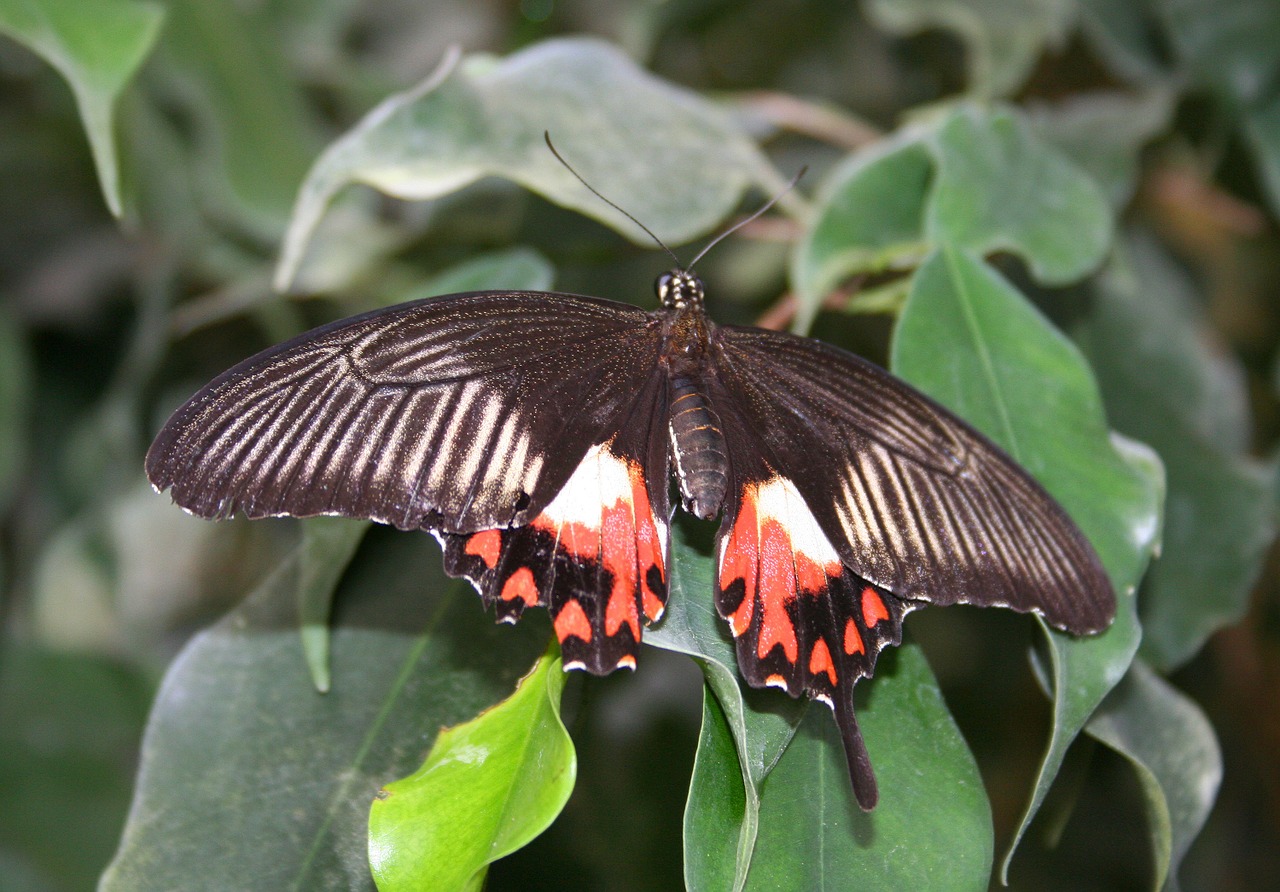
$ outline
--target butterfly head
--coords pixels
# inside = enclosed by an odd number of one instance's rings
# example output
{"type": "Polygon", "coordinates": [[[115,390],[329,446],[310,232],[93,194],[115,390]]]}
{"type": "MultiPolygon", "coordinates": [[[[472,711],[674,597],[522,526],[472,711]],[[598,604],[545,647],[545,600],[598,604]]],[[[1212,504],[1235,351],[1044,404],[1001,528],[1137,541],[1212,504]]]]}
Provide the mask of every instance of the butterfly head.
{"type": "Polygon", "coordinates": [[[703,303],[704,289],[701,281],[694,273],[681,269],[676,269],[660,275],[655,286],[657,294],[664,308],[671,309],[684,309],[690,307],[701,307],[703,303]]]}

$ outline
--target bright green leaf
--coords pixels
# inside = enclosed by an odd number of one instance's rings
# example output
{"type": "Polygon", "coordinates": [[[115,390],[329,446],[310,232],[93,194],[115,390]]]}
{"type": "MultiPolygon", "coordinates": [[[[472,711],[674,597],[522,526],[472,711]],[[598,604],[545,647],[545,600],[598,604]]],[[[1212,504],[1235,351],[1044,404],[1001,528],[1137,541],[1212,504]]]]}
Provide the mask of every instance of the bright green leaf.
{"type": "Polygon", "coordinates": [[[208,889],[373,889],[368,863],[368,808],[377,791],[386,781],[412,773],[438,728],[465,720],[501,698],[546,644],[547,624],[532,616],[515,629],[495,626],[465,585],[442,577],[439,551],[427,536],[379,532],[370,536],[345,577],[335,601],[331,692],[319,695],[311,685],[300,652],[296,627],[297,556],[287,561],[236,611],[194,638],[170,668],[149,720],[135,797],[121,846],[100,887],[106,891],[190,888],[194,876],[208,889]]]}
{"type": "Polygon", "coordinates": [[[973,107],[961,107],[944,123],[931,143],[939,166],[925,230],[933,245],[954,244],[978,254],[1007,250],[1022,257],[1037,280],[1046,285],[1066,285],[1088,274],[1102,262],[1112,239],[1112,214],[1105,195],[1093,181],[1053,147],[1036,137],[1020,115],[1009,108],[989,113],[973,107]]]}
{"type": "Polygon", "coordinates": [[[602,221],[642,243],[651,244],[650,238],[582,186],[548,150],[542,136],[548,130],[561,153],[587,180],[672,245],[708,230],[735,206],[746,188],[754,183],[776,188],[776,176],[750,139],[717,106],[645,73],[614,47],[590,38],[548,40],[499,61],[484,55],[449,61],[419,86],[385,100],[323,154],[308,175],[296,204],[277,275],[277,286],[285,289],[296,276],[313,229],[335,194],[350,183],[362,183],[399,198],[424,201],[453,192],[487,175],[508,178],[554,201],[602,221]]]}
{"type": "Polygon", "coordinates": [[[158,33],[164,12],[161,4],[134,0],[100,0],[87,4],[80,0],[0,0],[0,32],[21,42],[56,68],[72,89],[91,146],[105,200],[113,215],[121,215],[120,174],[115,139],[115,107],[117,100],[146,57],[158,33]]]}
{"type": "Polygon", "coordinates": [[[1096,384],[1080,352],[1010,285],[978,259],[957,248],[943,248],[921,267],[893,340],[892,365],[897,373],[971,422],[1017,459],[1066,509],[1094,545],[1120,597],[1116,622],[1104,633],[1084,640],[1046,629],[1054,666],[1055,716],[1052,739],[1020,834],[1042,801],[1068,745],[1098,703],[1125,672],[1137,647],[1139,634],[1132,592],[1158,540],[1161,482],[1145,451],[1134,460],[1117,448],[1109,434],[1096,384]]]}
{"type": "Polygon", "coordinates": [[[1144,793],[1152,840],[1156,879],[1155,888],[1178,892],[1177,870],[1186,851],[1202,827],[1215,800],[1222,776],[1222,756],[1213,728],[1197,705],[1155,674],[1142,661],[1137,661],[1099,708],[1087,726],[1088,733],[1127,757],[1135,768],[1144,793]]]}
{"type": "Polygon", "coordinates": [[[1168,509],[1162,553],[1143,583],[1140,605],[1144,631],[1143,654],[1157,666],[1168,669],[1182,664],[1198,651],[1211,633],[1242,618],[1256,579],[1276,531],[1274,515],[1275,468],[1253,459],[1246,453],[1252,438],[1244,370],[1224,349],[1213,349],[1208,324],[1188,277],[1150,238],[1136,237],[1125,241],[1126,250],[1109,266],[1094,287],[1089,313],[1076,332],[1097,373],[1111,418],[1120,430],[1151,445],[1161,454],[1168,473],[1168,509]]]}
{"type": "Polygon", "coordinates": [[[1074,22],[1076,5],[1068,0],[870,0],[868,10],[873,20],[882,27],[898,33],[912,33],[935,27],[954,31],[965,44],[971,92],[985,98],[1010,95],[1021,85],[1044,50],[1062,47],[1074,22]]]}
{"type": "Polygon", "coordinates": [[[441,731],[421,768],[413,775],[386,785],[370,808],[369,858],[380,891],[431,889],[444,891],[480,888],[488,864],[528,843],[549,826],[569,798],[576,776],[575,752],[558,710],[565,679],[557,648],[553,647],[521,681],[513,695],[469,722],[441,731]]]}
{"type": "Polygon", "coordinates": [[[858,716],[879,780],[881,799],[874,812],[861,812],[853,798],[840,737],[828,709],[811,708],[794,739],[764,784],[760,814],[760,828],[747,889],[925,889],[986,890],[990,878],[993,844],[990,810],[975,762],[950,715],[920,648],[910,643],[881,656],[874,681],[860,685],[858,716]]]}

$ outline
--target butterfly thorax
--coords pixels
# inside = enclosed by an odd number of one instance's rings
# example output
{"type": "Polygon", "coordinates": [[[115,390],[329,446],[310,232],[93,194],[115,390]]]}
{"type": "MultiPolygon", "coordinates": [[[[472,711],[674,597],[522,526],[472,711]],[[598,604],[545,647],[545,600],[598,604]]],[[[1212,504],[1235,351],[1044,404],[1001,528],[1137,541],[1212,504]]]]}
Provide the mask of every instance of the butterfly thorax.
{"type": "Polygon", "coordinates": [[[662,361],[668,373],[669,423],[673,462],[685,510],[701,518],[710,519],[718,513],[724,500],[727,486],[726,446],[721,421],[708,401],[706,380],[710,366],[712,325],[703,311],[703,287],[699,279],[687,271],[675,270],[661,276],[657,283],[657,293],[667,313],[662,361]]]}

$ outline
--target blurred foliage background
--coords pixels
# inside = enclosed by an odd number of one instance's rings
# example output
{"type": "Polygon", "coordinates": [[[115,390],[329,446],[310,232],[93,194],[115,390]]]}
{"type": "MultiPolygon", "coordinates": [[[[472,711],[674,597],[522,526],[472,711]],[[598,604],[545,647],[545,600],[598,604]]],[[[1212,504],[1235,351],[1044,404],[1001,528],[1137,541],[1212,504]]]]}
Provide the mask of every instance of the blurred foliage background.
{"type": "MultiPolygon", "coordinates": [[[[421,82],[454,47],[503,55],[566,33],[608,39],[653,73],[721,103],[783,173],[808,163],[818,184],[853,150],[876,150],[956,99],[1011,101],[1020,119],[1090,172],[1116,209],[1137,289],[1117,271],[1052,289],[1010,256],[995,260],[1079,344],[1096,370],[1113,427],[1158,449],[1170,475],[1164,549],[1139,593],[1140,605],[1203,591],[1168,629],[1153,611],[1142,653],[1212,721],[1226,766],[1220,796],[1179,870],[1187,889],[1265,889],[1280,872],[1280,575],[1270,548],[1274,519],[1274,455],[1279,432],[1280,9],[1266,0],[982,0],[563,2],[176,0],[167,3],[0,0],[0,332],[0,886],[6,889],[80,889],[92,886],[117,849],[129,806],[147,713],[169,664],[194,632],[226,613],[297,545],[292,522],[200,524],[152,493],[141,471],[145,448],[169,410],[225,366],[310,324],[421,294],[473,287],[458,264],[481,257],[484,275],[592,294],[644,303],[662,258],[508,183],[487,180],[424,205],[361,188],[342,192],[284,298],[271,288],[304,179],[322,152],[386,97],[421,82]],[[1140,297],[1103,304],[1106,290],[1140,297]]],[[[647,648],[643,673],[568,687],[566,710],[580,756],[578,791],[550,832],[491,871],[490,888],[668,889],[682,883],[680,823],[700,722],[698,673],[687,660],[647,648]]],[[[927,610],[910,621],[984,775],[1000,851],[1015,831],[1048,733],[1049,709],[1026,665],[1031,626],[1001,611],[927,610]]],[[[1111,749],[1081,741],[1011,867],[1015,889],[1150,888],[1153,869],[1140,779],[1111,749]]],[[[718,295],[717,319],[785,325],[814,311],[787,260],[797,227],[765,219],[715,251],[701,270],[718,295]]],[[[840,269],[813,330],[886,363],[892,316],[866,312],[900,307],[892,259],[857,279],[876,300],[860,303],[840,269]]],[[[533,660],[538,630],[519,639],[483,638],[533,660]]],[[[486,703],[505,695],[515,677],[502,675],[473,694],[486,703]]],[[[682,242],[716,221],[666,231],[682,242]]],[[[460,610],[456,623],[483,626],[478,610],[460,610]]],[[[591,180],[613,196],[607,165],[591,180]]],[[[369,544],[378,554],[402,548],[381,538],[369,544]]],[[[435,724],[469,717],[461,707],[435,724]]]]}

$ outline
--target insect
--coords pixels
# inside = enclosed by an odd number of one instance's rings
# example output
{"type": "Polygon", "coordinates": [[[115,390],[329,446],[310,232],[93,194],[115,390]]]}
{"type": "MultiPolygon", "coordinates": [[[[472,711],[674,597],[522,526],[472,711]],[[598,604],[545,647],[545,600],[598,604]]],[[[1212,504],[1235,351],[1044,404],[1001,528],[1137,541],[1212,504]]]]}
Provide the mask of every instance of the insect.
{"type": "Polygon", "coordinates": [[[549,609],[567,668],[601,675],[636,665],[643,626],[660,620],[667,598],[672,476],[683,509],[702,519],[722,518],[716,540],[715,604],[734,638],[739,669],[749,684],[821,700],[835,711],[858,803],[870,810],[879,798],[870,760],[853,711],[853,686],[873,673],[879,651],[900,642],[904,615],[925,603],[1000,606],[1038,613],[1054,626],[1078,634],[1098,632],[1115,616],[1115,596],[1096,554],[1068,516],[1024,470],[968,424],[877,366],[817,340],[757,328],[715,325],[705,313],[703,283],[688,269],[676,268],[658,278],[656,312],[598,298],[550,292],[492,291],[448,295],[381,309],[318,328],[256,355],[219,376],[174,413],[149,450],[145,467],[153,485],[202,518],[341,515],[437,534],[448,574],[469,578],[500,621],[514,622],[532,605],[549,609]]]}

